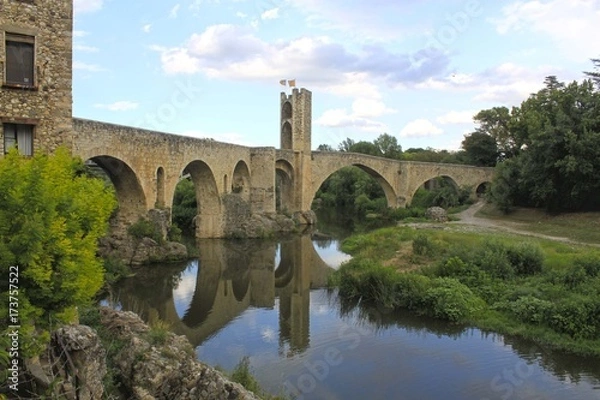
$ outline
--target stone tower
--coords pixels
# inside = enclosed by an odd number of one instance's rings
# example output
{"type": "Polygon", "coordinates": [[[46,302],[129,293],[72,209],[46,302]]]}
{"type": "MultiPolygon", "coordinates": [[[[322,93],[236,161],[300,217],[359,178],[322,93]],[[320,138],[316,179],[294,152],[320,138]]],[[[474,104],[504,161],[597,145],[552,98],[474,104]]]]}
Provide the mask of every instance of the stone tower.
{"type": "Polygon", "coordinates": [[[73,0],[0,0],[0,158],[12,147],[17,147],[22,154],[31,155],[37,152],[51,152],[61,145],[65,145],[70,148],[72,140],[72,50],[73,0]]]}
{"type": "Polygon", "coordinates": [[[291,201],[288,205],[288,211],[307,211],[311,209],[311,200],[310,195],[312,182],[311,157],[312,93],[304,88],[300,89],[294,88],[291,95],[281,92],[281,117],[280,128],[281,150],[290,150],[294,151],[293,164],[293,183],[291,201]]]}
{"type": "Polygon", "coordinates": [[[300,89],[294,88],[291,95],[281,92],[281,121],[280,126],[281,150],[289,150],[302,151],[307,153],[311,153],[311,125],[312,117],[311,113],[312,103],[312,93],[304,88],[300,89]]]}

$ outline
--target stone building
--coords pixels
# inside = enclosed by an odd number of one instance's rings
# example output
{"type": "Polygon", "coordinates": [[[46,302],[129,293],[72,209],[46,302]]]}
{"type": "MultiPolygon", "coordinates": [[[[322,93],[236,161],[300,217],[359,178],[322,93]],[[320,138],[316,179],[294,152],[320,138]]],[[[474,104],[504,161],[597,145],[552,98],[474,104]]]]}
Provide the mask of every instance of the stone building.
{"type": "Polygon", "coordinates": [[[72,138],[72,47],[73,5],[72,1],[56,0],[0,0],[0,119],[1,125],[0,156],[4,155],[10,147],[17,147],[22,154],[29,155],[42,151],[52,151],[61,145],[71,146],[72,138]]]}

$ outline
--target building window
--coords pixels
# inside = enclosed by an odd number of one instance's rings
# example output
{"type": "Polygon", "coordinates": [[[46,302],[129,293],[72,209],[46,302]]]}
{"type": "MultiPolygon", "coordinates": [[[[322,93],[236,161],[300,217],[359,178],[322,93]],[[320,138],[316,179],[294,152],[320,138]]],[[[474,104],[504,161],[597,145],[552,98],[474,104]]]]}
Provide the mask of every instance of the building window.
{"type": "Polygon", "coordinates": [[[22,155],[31,156],[33,152],[33,125],[19,124],[7,123],[3,124],[4,138],[4,152],[7,153],[11,148],[16,147],[22,155]]]}
{"type": "Polygon", "coordinates": [[[5,83],[9,85],[16,85],[30,87],[34,87],[34,46],[35,38],[31,36],[10,33],[6,33],[6,66],[5,83]]]}

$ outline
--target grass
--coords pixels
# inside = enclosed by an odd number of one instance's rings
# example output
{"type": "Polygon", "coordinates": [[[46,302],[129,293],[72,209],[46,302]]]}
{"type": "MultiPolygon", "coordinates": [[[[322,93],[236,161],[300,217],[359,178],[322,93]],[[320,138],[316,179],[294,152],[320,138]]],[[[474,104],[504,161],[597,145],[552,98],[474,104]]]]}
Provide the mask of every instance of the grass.
{"type": "Polygon", "coordinates": [[[504,214],[498,210],[491,204],[485,204],[476,214],[477,217],[506,221],[522,224],[518,229],[555,237],[561,237],[584,243],[600,244],[600,212],[572,213],[559,214],[554,216],[549,215],[538,209],[519,208],[508,214],[504,214]]]}
{"type": "MultiPolygon", "coordinates": [[[[288,400],[289,398],[285,396],[273,396],[265,392],[260,386],[253,374],[251,369],[249,356],[244,356],[238,363],[231,372],[227,374],[232,381],[241,384],[243,387],[259,396],[263,399],[268,400],[288,400]]],[[[222,368],[215,368],[223,372],[222,368]]]]}
{"type": "Polygon", "coordinates": [[[342,249],[354,258],[342,266],[330,280],[330,285],[338,287],[343,299],[392,308],[409,310],[420,315],[425,315],[455,323],[467,324],[498,333],[519,336],[549,347],[581,355],[600,357],[600,251],[586,246],[571,245],[545,239],[525,238],[519,235],[482,233],[396,227],[350,237],[343,242],[342,249]]]}

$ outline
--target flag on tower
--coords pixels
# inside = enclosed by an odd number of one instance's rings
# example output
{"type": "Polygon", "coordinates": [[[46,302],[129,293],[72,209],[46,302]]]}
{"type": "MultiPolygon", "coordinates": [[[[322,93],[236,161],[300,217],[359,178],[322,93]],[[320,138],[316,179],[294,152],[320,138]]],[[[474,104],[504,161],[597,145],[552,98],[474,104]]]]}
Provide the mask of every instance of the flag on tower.
{"type": "Polygon", "coordinates": [[[296,79],[291,79],[293,80],[288,80],[288,85],[291,87],[296,87],[296,79]]]}
{"type": "Polygon", "coordinates": [[[286,81],[287,80],[283,79],[279,81],[280,84],[284,86],[286,86],[286,81]]]}

